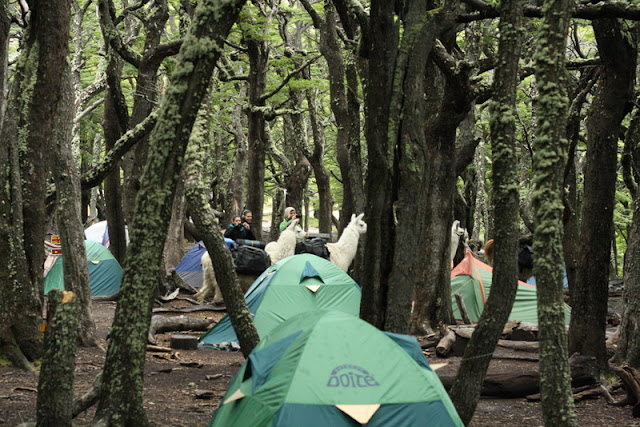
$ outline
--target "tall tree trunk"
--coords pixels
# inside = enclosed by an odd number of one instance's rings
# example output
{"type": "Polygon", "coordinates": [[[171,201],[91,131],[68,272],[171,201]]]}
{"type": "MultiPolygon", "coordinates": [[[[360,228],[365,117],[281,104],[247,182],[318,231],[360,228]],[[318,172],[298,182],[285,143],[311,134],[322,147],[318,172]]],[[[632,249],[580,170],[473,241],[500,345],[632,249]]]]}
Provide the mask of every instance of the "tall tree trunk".
{"type": "Polygon", "coordinates": [[[92,346],[97,344],[95,324],[92,315],[91,293],[83,227],[80,210],[81,206],[80,178],[78,168],[78,159],[74,156],[72,148],[71,128],[74,114],[73,106],[74,102],[70,71],[67,67],[61,76],[65,79],[61,82],[62,90],[62,102],[57,113],[56,122],[56,137],[54,143],[52,172],[56,186],[57,204],[57,220],[64,258],[63,266],[65,289],[75,293],[77,301],[77,318],[78,336],[80,344],[84,346],[92,346]]]}
{"type": "MultiPolygon", "coordinates": [[[[107,152],[113,149],[116,142],[125,132],[128,120],[127,108],[120,84],[121,74],[123,65],[121,60],[111,47],[107,47],[107,65],[106,69],[107,79],[107,88],[105,92],[103,126],[105,141],[105,148],[107,152]]],[[[126,252],[125,221],[122,206],[122,194],[120,161],[115,161],[110,173],[104,178],[104,185],[107,223],[109,235],[110,251],[122,266],[125,262],[126,252]]]]}
{"type": "MultiPolygon", "coordinates": [[[[232,124],[235,143],[235,150],[234,161],[232,171],[232,178],[230,182],[231,195],[232,199],[229,212],[235,215],[240,215],[245,205],[245,192],[247,173],[247,160],[248,156],[247,137],[243,129],[243,120],[242,103],[247,94],[247,85],[244,83],[238,87],[238,101],[234,107],[232,114],[232,124]]],[[[262,229],[261,224],[255,223],[255,216],[253,220],[254,227],[262,229]]]]}
{"type": "Polygon", "coordinates": [[[623,161],[626,176],[625,181],[633,198],[633,216],[627,242],[628,244],[625,256],[623,301],[624,305],[621,323],[619,327],[620,335],[615,355],[613,361],[617,364],[626,364],[636,368],[640,367],[640,193],[637,186],[640,181],[640,110],[637,99],[633,112],[631,121],[625,137],[625,154],[623,161]]]}
{"type": "Polygon", "coordinates": [[[164,258],[165,273],[168,273],[170,269],[175,268],[180,262],[184,255],[184,223],[186,215],[186,208],[185,187],[184,178],[181,176],[176,187],[172,209],[172,213],[165,244],[163,260],[164,258]]]}
{"type": "Polygon", "coordinates": [[[498,50],[498,61],[493,85],[494,95],[491,103],[490,120],[493,161],[493,173],[496,228],[495,242],[495,260],[491,291],[477,326],[465,350],[463,358],[450,394],[458,412],[465,425],[470,422],[480,397],[482,383],[490,362],[492,354],[510,313],[516,296],[518,271],[517,262],[518,232],[517,223],[518,201],[518,181],[517,172],[513,165],[517,163],[515,126],[516,108],[516,91],[518,83],[518,62],[522,48],[522,31],[523,9],[521,0],[514,0],[502,4],[499,27],[500,39],[498,50]]]}
{"type": "Polygon", "coordinates": [[[396,151],[393,174],[394,217],[397,221],[393,246],[392,269],[388,277],[388,291],[384,329],[400,333],[408,333],[411,319],[411,306],[414,296],[415,273],[420,261],[417,257],[407,255],[421,240],[424,219],[427,206],[426,201],[428,184],[426,178],[428,174],[426,157],[428,152],[425,129],[425,75],[430,48],[435,44],[435,17],[425,13],[427,2],[421,1],[410,2],[403,18],[404,32],[396,61],[397,65],[394,78],[395,89],[391,99],[390,130],[389,134],[395,138],[388,142],[396,151]]]}
{"type": "Polygon", "coordinates": [[[11,23],[11,19],[8,4],[8,0],[0,0],[0,133],[1,135],[7,104],[7,99],[4,95],[7,93],[8,75],[9,38],[11,23]]]}
{"type": "Polygon", "coordinates": [[[361,317],[376,327],[383,328],[385,321],[386,299],[391,264],[387,261],[393,257],[392,239],[394,227],[392,205],[392,188],[393,172],[392,168],[393,148],[389,146],[388,133],[393,76],[393,64],[397,55],[399,36],[399,24],[394,15],[394,3],[384,0],[372,0],[370,11],[370,27],[362,29],[370,34],[370,44],[364,45],[369,59],[369,73],[368,86],[365,93],[366,117],[367,124],[365,134],[369,158],[367,167],[365,219],[368,225],[364,243],[364,259],[362,276],[359,282],[364,284],[361,306],[361,317]]]}
{"type": "Polygon", "coordinates": [[[5,262],[0,270],[3,279],[0,284],[4,289],[0,310],[0,352],[9,356],[11,360],[27,367],[26,359],[34,359],[41,355],[42,338],[39,331],[41,300],[43,285],[43,237],[45,233],[45,200],[48,168],[47,155],[50,151],[54,131],[56,114],[62,101],[62,90],[61,79],[67,62],[70,16],[69,5],[63,2],[54,2],[45,8],[41,5],[31,10],[23,51],[19,59],[7,117],[2,128],[0,158],[2,162],[1,226],[3,241],[10,243],[1,246],[0,253],[5,262]]]}
{"type": "Polygon", "coordinates": [[[158,122],[150,137],[150,151],[137,200],[128,261],[125,268],[121,291],[121,298],[117,306],[106,357],[99,405],[96,414],[96,422],[112,425],[148,425],[142,399],[144,366],[147,336],[157,278],[161,273],[164,238],[169,222],[173,195],[183,161],[191,130],[214,68],[222,50],[221,46],[238,16],[245,0],[205,0],[197,4],[195,18],[183,43],[172,78],[172,83],[160,108],[158,122]]]}
{"type": "Polygon", "coordinates": [[[236,332],[243,354],[247,358],[260,339],[254,324],[241,287],[239,283],[231,255],[224,242],[217,219],[212,215],[211,210],[207,202],[207,186],[205,182],[201,159],[207,144],[207,128],[208,116],[201,111],[190,139],[185,160],[185,179],[186,193],[190,211],[195,224],[203,234],[203,241],[209,253],[217,281],[228,311],[229,317],[233,327],[236,332]]]}
{"type": "Polygon", "coordinates": [[[311,153],[307,153],[307,157],[313,169],[315,180],[318,190],[319,208],[317,213],[319,221],[319,233],[331,233],[332,225],[331,221],[333,201],[331,191],[329,174],[323,163],[325,142],[325,135],[317,115],[317,106],[310,90],[307,95],[307,100],[310,110],[309,117],[313,138],[313,149],[311,153]]]}
{"type": "Polygon", "coordinates": [[[601,368],[605,368],[607,364],[605,334],[613,216],[617,163],[617,143],[620,132],[620,124],[626,113],[632,98],[637,54],[637,49],[623,21],[607,18],[592,21],[603,69],[596,90],[587,122],[587,150],[584,177],[584,202],[580,237],[581,247],[575,288],[572,292],[572,313],[569,337],[569,352],[595,356],[601,368]]]}
{"type": "Polygon", "coordinates": [[[547,0],[543,6],[544,16],[538,34],[535,58],[536,81],[539,92],[539,104],[537,110],[537,135],[533,145],[534,151],[533,164],[534,174],[533,205],[535,229],[534,234],[534,270],[537,286],[540,356],[540,384],[545,425],[577,426],[571,387],[571,375],[568,358],[563,291],[563,223],[564,171],[566,164],[568,143],[566,138],[568,102],[565,65],[566,39],[573,3],[569,0],[560,1],[547,0]]]}
{"type": "Polygon", "coordinates": [[[265,160],[268,143],[268,137],[265,129],[266,125],[263,109],[266,101],[261,97],[265,94],[266,82],[266,76],[269,58],[269,41],[250,37],[246,39],[250,66],[248,79],[249,87],[248,136],[249,155],[248,160],[247,207],[253,214],[253,222],[258,225],[253,232],[258,240],[262,240],[262,225],[264,198],[265,160]]]}
{"type": "MultiPolygon", "coordinates": [[[[54,289],[49,295],[48,325],[45,336],[46,349],[38,381],[37,414],[37,427],[62,427],[72,427],[73,392],[76,344],[78,332],[76,324],[77,301],[73,292],[64,292],[54,289]]],[[[68,109],[72,110],[72,105],[69,105],[68,109]]]]}
{"type": "Polygon", "coordinates": [[[325,14],[323,19],[313,8],[307,0],[303,0],[302,4],[313,19],[314,26],[320,30],[320,41],[319,48],[327,63],[328,71],[330,95],[330,107],[337,124],[336,143],[337,158],[342,179],[343,199],[340,216],[340,231],[346,227],[352,214],[360,214],[363,207],[362,168],[359,159],[359,105],[357,97],[357,75],[353,66],[349,63],[345,66],[337,32],[337,15],[332,2],[325,2],[325,14]],[[358,197],[360,204],[355,203],[358,197]],[[357,161],[353,161],[357,153],[357,161]]]}
{"type": "MultiPolygon", "coordinates": [[[[143,52],[137,65],[138,71],[136,78],[136,85],[131,116],[128,125],[128,129],[132,129],[146,118],[151,112],[155,106],[158,98],[158,71],[166,54],[159,54],[158,50],[169,16],[167,0],[155,1],[145,22],[144,32],[145,38],[143,52]]],[[[146,162],[148,147],[148,138],[144,138],[123,158],[123,167],[126,178],[122,188],[123,201],[132,201],[123,205],[123,214],[126,222],[131,223],[134,213],[134,201],[139,189],[141,176],[146,162]]]]}

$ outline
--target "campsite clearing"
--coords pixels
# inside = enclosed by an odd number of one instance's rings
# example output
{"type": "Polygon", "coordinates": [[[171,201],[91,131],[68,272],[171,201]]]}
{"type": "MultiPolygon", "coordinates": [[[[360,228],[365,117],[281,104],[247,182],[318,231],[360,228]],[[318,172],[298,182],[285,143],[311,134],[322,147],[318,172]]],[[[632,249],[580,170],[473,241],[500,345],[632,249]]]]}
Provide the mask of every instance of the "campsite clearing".
{"type": "MultiPolygon", "coordinates": [[[[171,353],[147,352],[144,401],[150,421],[157,426],[207,426],[229,383],[244,361],[242,353],[200,349],[196,350],[178,350],[171,353]]],[[[15,426],[21,423],[35,420],[37,377],[11,367],[0,366],[0,425],[15,426]]],[[[539,402],[528,402],[525,398],[512,399],[482,398],[471,425],[476,427],[514,425],[526,427],[542,426],[542,416],[539,402]]],[[[640,421],[631,417],[631,407],[612,407],[601,398],[593,400],[585,400],[575,404],[580,426],[640,426],[640,421]]],[[[104,352],[98,348],[79,349],[76,364],[76,397],[88,390],[94,377],[101,370],[104,360],[104,352]]],[[[102,347],[106,347],[105,338],[111,323],[115,307],[114,302],[94,301],[93,306],[102,347]]],[[[490,365],[489,374],[526,372],[537,367],[537,363],[522,359],[495,359],[490,365]]],[[[455,375],[460,358],[452,357],[447,359],[429,358],[430,364],[445,362],[449,364],[437,371],[439,375],[455,375]]],[[[75,419],[77,425],[89,425],[96,407],[75,419]]],[[[168,345],[171,333],[155,335],[159,345],[168,345]]],[[[223,313],[215,312],[198,312],[199,316],[220,319],[223,313]]],[[[175,300],[165,306],[189,306],[184,301],[175,300]]]]}

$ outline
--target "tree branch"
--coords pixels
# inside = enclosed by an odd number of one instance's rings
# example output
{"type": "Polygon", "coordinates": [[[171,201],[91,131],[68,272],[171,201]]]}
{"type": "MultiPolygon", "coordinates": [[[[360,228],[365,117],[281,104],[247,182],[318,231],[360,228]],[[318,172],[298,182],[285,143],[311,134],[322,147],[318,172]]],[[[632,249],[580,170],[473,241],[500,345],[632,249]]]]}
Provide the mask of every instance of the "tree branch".
{"type": "Polygon", "coordinates": [[[263,95],[259,98],[258,103],[262,103],[279,92],[289,81],[293,76],[297,74],[303,70],[322,56],[323,55],[317,55],[304,63],[299,67],[294,70],[288,75],[284,79],[279,86],[272,91],[263,95]]]}

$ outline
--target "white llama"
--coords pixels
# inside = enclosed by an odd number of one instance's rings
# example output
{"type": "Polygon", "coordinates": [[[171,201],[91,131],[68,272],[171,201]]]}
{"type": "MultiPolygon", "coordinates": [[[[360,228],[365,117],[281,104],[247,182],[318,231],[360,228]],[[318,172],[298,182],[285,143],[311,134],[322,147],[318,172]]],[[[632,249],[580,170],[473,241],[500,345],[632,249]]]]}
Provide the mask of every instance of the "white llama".
{"type": "MultiPolygon", "coordinates": [[[[201,305],[213,294],[213,304],[220,304],[224,301],[217,281],[212,263],[209,253],[205,251],[201,259],[201,263],[203,270],[203,284],[200,290],[195,295],[195,297],[201,305]]],[[[243,292],[246,292],[259,275],[237,273],[238,282],[243,292]]]]}
{"type": "Polygon", "coordinates": [[[214,304],[220,304],[223,300],[221,292],[215,276],[213,265],[208,251],[205,251],[201,258],[201,263],[203,270],[203,284],[200,290],[196,293],[195,297],[201,305],[213,292],[213,300],[214,304]]]}
{"type": "Polygon", "coordinates": [[[299,239],[306,239],[306,234],[298,223],[299,219],[294,219],[289,225],[281,234],[277,241],[268,243],[265,247],[265,250],[269,256],[272,264],[274,264],[284,258],[294,255],[296,242],[299,239]]]}
{"type": "Polygon", "coordinates": [[[466,229],[459,226],[460,222],[459,220],[455,220],[452,225],[451,231],[450,254],[450,261],[453,261],[457,251],[459,244],[460,239],[463,238],[463,242],[468,239],[468,233],[466,229]]]}
{"type": "Polygon", "coordinates": [[[330,253],[330,261],[347,273],[347,271],[356,254],[358,245],[359,237],[367,231],[367,225],[362,219],[364,213],[357,215],[352,214],[350,222],[343,232],[338,241],[334,243],[327,243],[327,248],[330,253]]]}

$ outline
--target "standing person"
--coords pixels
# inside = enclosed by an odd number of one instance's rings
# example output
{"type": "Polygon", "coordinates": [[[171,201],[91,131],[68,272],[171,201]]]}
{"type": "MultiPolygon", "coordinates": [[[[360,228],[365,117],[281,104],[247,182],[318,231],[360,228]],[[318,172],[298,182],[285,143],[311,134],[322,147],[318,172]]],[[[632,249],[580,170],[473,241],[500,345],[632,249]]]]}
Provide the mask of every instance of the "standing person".
{"type": "Polygon", "coordinates": [[[280,223],[279,227],[280,231],[284,231],[290,224],[293,219],[297,218],[297,214],[295,208],[291,207],[287,207],[284,211],[284,218],[282,222],[280,223]]]}
{"type": "Polygon", "coordinates": [[[256,240],[255,236],[253,232],[250,228],[246,227],[242,224],[242,220],[240,216],[234,216],[232,220],[232,224],[229,224],[224,234],[224,237],[229,238],[235,241],[239,239],[250,240],[256,240]]]}

